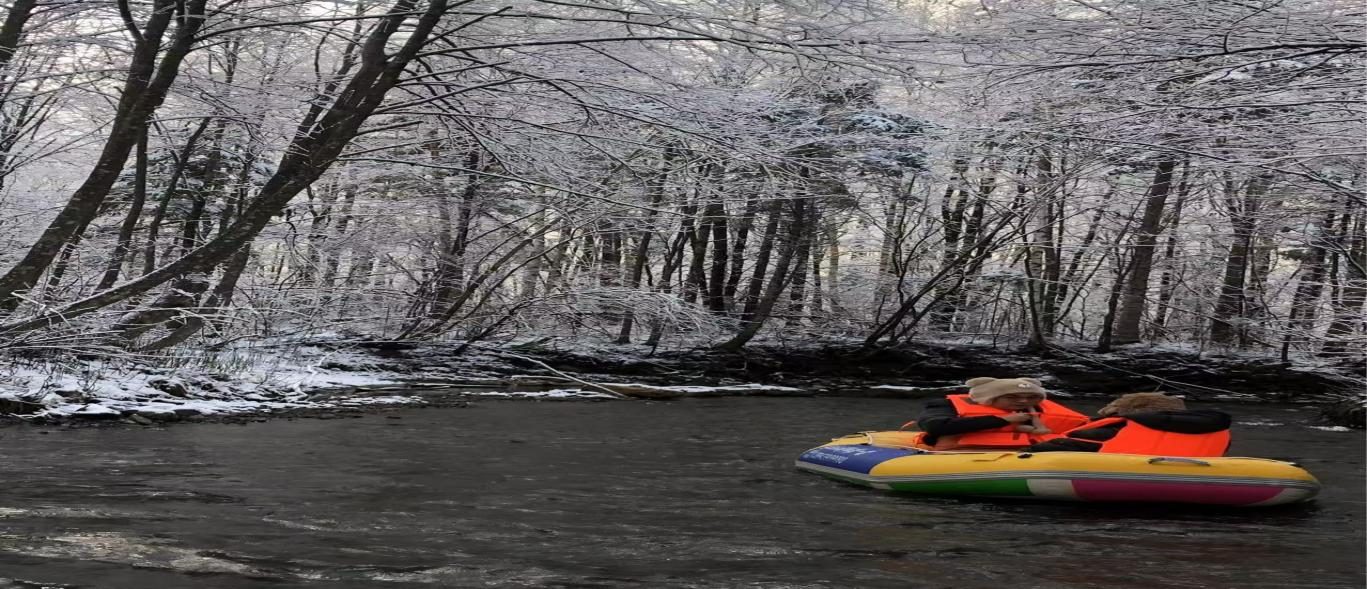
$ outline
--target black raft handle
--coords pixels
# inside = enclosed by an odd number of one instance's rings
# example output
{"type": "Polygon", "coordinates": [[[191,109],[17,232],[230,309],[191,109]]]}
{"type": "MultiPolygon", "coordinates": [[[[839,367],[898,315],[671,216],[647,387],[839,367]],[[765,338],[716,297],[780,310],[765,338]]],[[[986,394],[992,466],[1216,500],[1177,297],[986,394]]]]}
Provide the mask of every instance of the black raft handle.
{"type": "Polygon", "coordinates": [[[1173,462],[1203,466],[1212,466],[1209,462],[1188,458],[1170,457],[1161,457],[1155,457],[1148,460],[1148,464],[1157,464],[1163,462],[1173,462]]]}

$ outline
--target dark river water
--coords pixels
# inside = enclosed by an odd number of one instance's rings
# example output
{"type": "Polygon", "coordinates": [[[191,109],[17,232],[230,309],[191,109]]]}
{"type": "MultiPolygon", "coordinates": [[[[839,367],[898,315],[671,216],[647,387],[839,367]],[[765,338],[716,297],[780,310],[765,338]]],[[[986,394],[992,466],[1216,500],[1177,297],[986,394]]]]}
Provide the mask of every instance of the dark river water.
{"type": "Polygon", "coordinates": [[[1307,428],[1312,409],[1236,406],[1235,454],[1297,459],[1327,487],[1311,505],[1245,510],[962,500],[896,496],[795,471],[797,454],[840,433],[893,428],[916,413],[917,401],[840,398],[740,398],[652,402],[550,402],[482,401],[465,408],[406,409],[354,419],[273,421],[243,425],[185,424],[162,429],[2,429],[4,478],[0,491],[0,588],[71,587],[109,589],[500,587],[992,588],[1059,587],[1360,588],[1364,586],[1364,433],[1307,428]]]}

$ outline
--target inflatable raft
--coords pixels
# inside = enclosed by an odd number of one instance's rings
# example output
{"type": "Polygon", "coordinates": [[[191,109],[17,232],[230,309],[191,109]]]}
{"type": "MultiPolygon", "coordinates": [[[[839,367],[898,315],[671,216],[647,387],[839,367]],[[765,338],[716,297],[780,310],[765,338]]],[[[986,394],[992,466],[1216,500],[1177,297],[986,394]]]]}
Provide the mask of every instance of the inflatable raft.
{"type": "Polygon", "coordinates": [[[1154,502],[1241,506],[1272,506],[1309,500],[1319,492],[1320,484],[1312,475],[1293,463],[1267,459],[1235,457],[1195,458],[1076,452],[1027,453],[1008,451],[973,451],[933,452],[910,447],[913,431],[863,433],[836,439],[802,454],[795,463],[799,469],[856,484],[893,491],[946,496],[1025,498],[1103,502],[1154,502]]]}

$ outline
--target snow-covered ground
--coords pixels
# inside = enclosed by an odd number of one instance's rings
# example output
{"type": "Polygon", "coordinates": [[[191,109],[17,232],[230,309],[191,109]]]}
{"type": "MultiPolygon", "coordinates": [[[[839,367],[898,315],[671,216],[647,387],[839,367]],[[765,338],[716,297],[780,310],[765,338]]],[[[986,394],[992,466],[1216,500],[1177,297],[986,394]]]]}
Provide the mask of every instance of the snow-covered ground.
{"type": "MultiPolygon", "coordinates": [[[[476,345],[458,354],[450,344],[373,342],[330,334],[313,334],[306,339],[259,342],[216,353],[202,352],[154,358],[78,359],[68,356],[47,361],[0,356],[0,415],[37,420],[76,418],[97,420],[168,421],[226,415],[432,403],[470,397],[582,400],[632,397],[652,399],[711,396],[848,394],[918,398],[958,391],[961,378],[949,378],[956,371],[981,370],[1034,374],[1050,383],[1051,394],[1068,397],[1125,389],[1101,379],[1105,374],[1079,371],[1083,364],[1064,364],[959,344],[943,344],[937,349],[955,351],[953,359],[924,359],[910,351],[905,362],[918,362],[916,371],[906,372],[900,356],[883,357],[882,364],[867,364],[858,356],[839,356],[817,343],[755,350],[738,361],[703,348],[654,354],[648,348],[579,340],[560,342],[544,338],[525,344],[516,340],[476,345]],[[1048,372],[1068,369],[1062,378],[1048,372]]],[[[1278,398],[1191,384],[1210,401],[1254,402],[1278,398]]],[[[1218,364],[1192,366],[1215,375],[1228,367],[1218,364]]],[[[1128,372],[1152,368],[1153,360],[1128,372]]],[[[1246,374],[1244,378],[1265,378],[1263,374],[1246,374]]]]}
{"type": "Polygon", "coordinates": [[[527,359],[515,353],[500,355],[481,350],[460,356],[392,362],[373,352],[351,348],[339,342],[326,341],[255,350],[244,358],[241,350],[217,356],[204,355],[153,364],[129,361],[98,360],[83,362],[0,361],[0,414],[31,420],[68,419],[108,420],[126,418],[135,420],[170,421],[236,414],[261,414],[294,409],[330,409],[382,405],[421,405],[428,401],[413,391],[443,389],[474,397],[545,399],[597,399],[802,393],[802,389],[753,383],[716,386],[663,386],[639,383],[592,382],[555,370],[524,369],[531,374],[509,374],[522,369],[510,365],[505,358],[527,359]]]}
{"type": "Polygon", "coordinates": [[[289,361],[276,362],[268,372],[256,369],[233,371],[215,370],[193,365],[180,368],[154,367],[119,361],[92,361],[72,369],[68,364],[46,363],[0,364],[0,401],[8,414],[29,419],[67,418],[110,419],[135,415],[154,420],[168,420],[239,413],[266,413],[283,409],[326,408],[376,404],[410,404],[423,402],[419,397],[407,395],[367,396],[346,395],[344,391],[403,384],[392,374],[379,371],[352,372],[319,368],[317,360],[328,355],[300,352],[289,361]]]}

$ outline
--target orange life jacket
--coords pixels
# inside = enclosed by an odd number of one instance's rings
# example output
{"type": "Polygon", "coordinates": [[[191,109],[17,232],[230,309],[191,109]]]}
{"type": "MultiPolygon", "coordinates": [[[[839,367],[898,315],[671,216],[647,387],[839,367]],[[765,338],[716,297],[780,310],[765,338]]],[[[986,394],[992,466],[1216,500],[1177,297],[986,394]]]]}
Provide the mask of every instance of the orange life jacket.
{"type": "MultiPolygon", "coordinates": [[[[932,449],[943,450],[967,447],[988,448],[1019,448],[1062,436],[1058,433],[1039,434],[1016,431],[1017,424],[1010,424],[1005,426],[961,434],[939,437],[932,449]]],[[[1089,420],[1086,416],[1051,401],[1045,400],[1038,405],[1041,411],[1038,415],[1041,422],[1054,432],[1063,432],[1074,428],[1089,420]]],[[[1002,417],[1012,414],[1007,411],[973,402],[968,394],[947,395],[960,417],[998,416],[1002,417]]]]}
{"type": "Polygon", "coordinates": [[[1165,431],[1151,428],[1123,417],[1109,417],[1085,424],[1075,429],[1091,429],[1125,421],[1125,426],[1118,431],[1115,437],[1101,443],[1101,447],[1098,451],[1102,453],[1111,453],[1192,457],[1212,457],[1223,456],[1228,449],[1231,440],[1229,430],[1199,434],[1189,434],[1165,431]]]}

